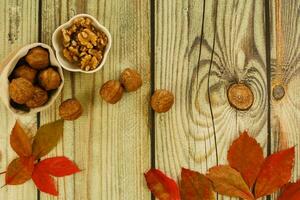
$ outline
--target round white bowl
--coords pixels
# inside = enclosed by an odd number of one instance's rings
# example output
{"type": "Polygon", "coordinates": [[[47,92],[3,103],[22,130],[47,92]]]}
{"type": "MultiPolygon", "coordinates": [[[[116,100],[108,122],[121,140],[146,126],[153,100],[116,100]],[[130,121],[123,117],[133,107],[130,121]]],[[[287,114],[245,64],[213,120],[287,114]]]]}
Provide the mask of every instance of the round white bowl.
{"type": "Polygon", "coordinates": [[[31,115],[42,111],[46,109],[52,105],[57,97],[58,97],[62,89],[64,84],[64,80],[63,71],[55,56],[53,51],[50,46],[47,45],[42,43],[35,43],[27,45],[26,45],[19,49],[9,54],[4,60],[2,64],[3,69],[2,70],[0,74],[0,82],[1,94],[0,96],[4,104],[8,109],[10,111],[15,115],[18,116],[31,115]],[[17,108],[12,107],[10,103],[9,89],[9,77],[16,66],[16,65],[20,59],[27,55],[28,51],[33,48],[38,46],[41,46],[49,51],[49,57],[51,66],[56,67],[61,77],[61,84],[58,89],[54,90],[52,94],[50,95],[48,100],[46,104],[40,107],[30,109],[30,111],[28,112],[16,109],[17,108]]]}
{"type": "Polygon", "coordinates": [[[55,50],[56,56],[58,61],[64,69],[73,72],[92,73],[96,72],[101,69],[104,65],[111,47],[112,42],[112,38],[110,32],[103,26],[92,16],[87,14],[81,14],[77,15],[72,18],[67,22],[58,27],[54,32],[52,38],[52,43],[55,50]],[[62,39],[63,41],[61,30],[64,28],[69,28],[72,24],[74,20],[75,19],[81,17],[86,17],[91,19],[92,20],[92,24],[96,29],[101,31],[105,33],[108,38],[108,43],[104,53],[103,58],[100,64],[93,70],[88,71],[82,70],[79,66],[74,63],[69,62],[63,55],[63,48],[64,50],[63,43],[62,39]]]}

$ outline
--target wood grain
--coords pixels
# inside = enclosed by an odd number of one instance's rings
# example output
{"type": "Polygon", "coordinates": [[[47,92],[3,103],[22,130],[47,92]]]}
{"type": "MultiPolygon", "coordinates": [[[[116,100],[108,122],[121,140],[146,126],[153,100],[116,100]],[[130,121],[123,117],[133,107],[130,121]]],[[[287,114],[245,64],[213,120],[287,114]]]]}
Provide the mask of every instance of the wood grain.
{"type": "MultiPolygon", "coordinates": [[[[38,38],[38,24],[37,19],[38,9],[38,5],[37,1],[23,0],[25,1],[9,0],[2,0],[0,8],[0,29],[1,27],[0,36],[0,42],[1,46],[0,51],[0,60],[2,60],[11,52],[23,45],[30,43],[36,42],[38,38]]],[[[0,170],[1,172],[6,170],[7,165],[17,156],[10,146],[9,137],[11,130],[15,122],[15,118],[5,107],[1,102],[0,107],[0,170]]],[[[27,200],[33,200],[37,199],[37,191],[32,181],[20,186],[6,186],[0,190],[0,199],[27,200]]],[[[29,117],[23,117],[19,119],[27,126],[36,129],[36,116],[29,117]]],[[[1,175],[0,184],[4,186],[4,175],[1,175]]]]}
{"type": "Polygon", "coordinates": [[[294,171],[293,176],[294,181],[300,178],[300,151],[299,149],[300,137],[299,133],[300,129],[299,122],[300,124],[300,89],[299,85],[300,77],[300,20],[299,16],[300,6],[300,2],[296,0],[289,1],[283,0],[273,0],[271,3],[271,56],[273,97],[271,102],[272,110],[272,143],[274,144],[272,150],[277,151],[295,145],[296,147],[296,154],[294,171]],[[277,85],[284,89],[285,93],[282,99],[275,99],[278,92],[274,89],[277,85]]]}
{"type": "MultiPolygon", "coordinates": [[[[179,175],[181,167],[188,167],[204,173],[211,167],[217,164],[227,164],[226,157],[228,148],[232,141],[245,129],[249,129],[250,133],[259,141],[266,151],[267,135],[267,97],[266,64],[264,26],[264,5],[262,1],[227,1],[223,0],[215,1],[184,1],[158,0],[155,6],[155,17],[156,21],[155,32],[156,41],[155,58],[156,62],[155,73],[155,89],[163,88],[171,90],[176,96],[175,105],[170,112],[163,114],[157,114],[155,119],[156,145],[156,166],[175,178],[179,175]],[[248,111],[238,111],[231,107],[227,99],[227,89],[231,83],[242,82],[249,86],[254,94],[254,103],[248,111]]],[[[228,199],[223,196],[218,199],[228,199]]]]}
{"type": "MultiPolygon", "coordinates": [[[[50,44],[52,34],[56,27],[78,13],[87,13],[93,15],[105,26],[110,30],[113,38],[112,48],[108,60],[103,69],[96,73],[91,75],[76,73],[71,74],[65,71],[66,83],[61,97],[61,101],[68,98],[74,97],[81,101],[85,112],[82,117],[74,122],[65,122],[65,128],[64,137],[61,143],[51,155],[65,155],[74,160],[83,171],[79,174],[59,180],[60,197],[56,198],[41,194],[41,199],[140,199],[150,199],[150,194],[147,190],[144,183],[143,172],[150,168],[150,135],[148,117],[148,105],[150,89],[150,58],[149,1],[113,0],[105,0],[73,1],[59,0],[53,1],[47,0],[42,3],[42,41],[50,44]],[[142,73],[144,83],[142,88],[136,92],[125,94],[122,100],[115,105],[109,105],[99,98],[98,92],[101,85],[106,81],[112,79],[118,79],[120,73],[126,67],[133,67],[142,73]]],[[[57,101],[55,105],[47,111],[41,114],[41,124],[58,118],[57,112],[60,101],[57,101]]]]}

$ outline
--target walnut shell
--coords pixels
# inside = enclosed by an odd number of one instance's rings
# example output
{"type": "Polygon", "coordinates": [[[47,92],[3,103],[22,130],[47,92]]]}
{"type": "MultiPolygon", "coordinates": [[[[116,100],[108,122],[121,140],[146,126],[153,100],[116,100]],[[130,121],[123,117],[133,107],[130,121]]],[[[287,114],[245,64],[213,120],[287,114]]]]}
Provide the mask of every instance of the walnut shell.
{"type": "Polygon", "coordinates": [[[117,103],[122,97],[123,95],[124,90],[120,82],[116,80],[110,80],[103,84],[100,90],[100,96],[107,102],[113,104],[117,103]]]}
{"type": "Polygon", "coordinates": [[[138,90],[142,85],[142,79],[140,74],[135,70],[130,68],[126,68],[121,74],[120,77],[120,81],[121,83],[124,87],[127,92],[130,92],[138,90]]]}
{"type": "Polygon", "coordinates": [[[16,78],[18,79],[13,79],[9,85],[9,94],[12,100],[17,103],[20,104],[24,104],[33,97],[34,93],[34,87],[31,82],[24,78],[16,78]]]}
{"type": "Polygon", "coordinates": [[[60,86],[61,82],[61,78],[59,73],[57,71],[52,68],[48,68],[40,72],[38,78],[40,86],[41,86],[47,91],[56,89],[60,86]]]}
{"type": "Polygon", "coordinates": [[[61,103],[60,107],[59,108],[59,115],[65,120],[75,120],[79,118],[82,114],[83,113],[83,109],[79,101],[75,99],[68,99],[61,103]]]}
{"type": "Polygon", "coordinates": [[[174,96],[170,91],[162,89],[155,91],[151,98],[151,105],[152,109],[158,113],[163,113],[168,111],[169,110],[170,110],[174,103],[174,96]]]}
{"type": "Polygon", "coordinates": [[[32,98],[28,101],[26,102],[26,106],[30,108],[34,108],[39,107],[45,104],[48,100],[48,93],[44,90],[39,87],[35,86],[34,89],[34,94],[32,98]]]}
{"type": "Polygon", "coordinates": [[[49,52],[45,49],[41,47],[34,47],[36,48],[32,48],[27,54],[25,58],[26,62],[33,68],[39,70],[43,69],[49,66],[49,52]]]}
{"type": "Polygon", "coordinates": [[[14,69],[13,73],[13,77],[16,78],[20,78],[20,77],[24,78],[28,80],[32,83],[34,83],[36,76],[37,72],[38,71],[26,65],[22,65],[20,66],[15,69],[14,69]]]}

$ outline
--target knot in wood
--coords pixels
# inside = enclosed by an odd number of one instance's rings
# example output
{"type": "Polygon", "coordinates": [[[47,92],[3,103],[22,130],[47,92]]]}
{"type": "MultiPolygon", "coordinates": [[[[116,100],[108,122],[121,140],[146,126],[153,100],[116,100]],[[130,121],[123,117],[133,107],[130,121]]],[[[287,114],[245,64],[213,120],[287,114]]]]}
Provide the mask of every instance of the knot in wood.
{"type": "Polygon", "coordinates": [[[275,100],[280,100],[284,97],[285,93],[285,90],[283,86],[281,85],[276,85],[273,89],[272,94],[275,100]]]}
{"type": "Polygon", "coordinates": [[[227,95],[228,100],[231,106],[237,109],[238,110],[248,110],[252,105],[254,100],[254,96],[252,91],[248,85],[241,83],[236,83],[234,84],[233,84],[228,88],[227,95]]]}

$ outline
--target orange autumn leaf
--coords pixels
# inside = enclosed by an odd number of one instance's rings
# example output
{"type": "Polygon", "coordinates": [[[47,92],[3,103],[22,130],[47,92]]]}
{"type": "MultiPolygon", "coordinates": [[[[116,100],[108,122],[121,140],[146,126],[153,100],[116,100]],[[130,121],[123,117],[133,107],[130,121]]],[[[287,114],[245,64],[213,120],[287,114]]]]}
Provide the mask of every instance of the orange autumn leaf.
{"type": "Polygon", "coordinates": [[[31,179],[31,177],[34,167],[34,161],[33,157],[20,157],[22,158],[18,158],[12,161],[9,165],[6,172],[5,181],[7,185],[18,185],[23,183],[31,179]]]}
{"type": "Polygon", "coordinates": [[[240,137],[233,142],[228,152],[228,154],[227,158],[230,165],[233,168],[240,172],[243,178],[249,187],[252,188],[253,185],[260,171],[262,163],[264,162],[263,150],[254,138],[250,137],[249,136],[245,130],[240,136],[240,137]]]}
{"type": "Polygon", "coordinates": [[[284,189],[282,193],[278,199],[279,200],[299,200],[300,198],[300,180],[299,180],[295,183],[291,183],[287,185],[284,189]]]}
{"type": "Polygon", "coordinates": [[[239,172],[229,166],[223,165],[219,165],[221,166],[216,166],[209,169],[209,173],[208,173],[207,177],[212,181],[214,190],[220,194],[234,197],[238,197],[249,200],[254,200],[254,198],[248,187],[246,183],[239,172]]]}
{"type": "Polygon", "coordinates": [[[63,133],[63,120],[60,120],[44,125],[38,129],[38,130],[34,138],[33,144],[32,147],[33,156],[37,159],[38,159],[48,154],[57,144],[63,133]]]}
{"type": "Polygon", "coordinates": [[[21,157],[26,157],[31,156],[32,152],[32,147],[31,142],[29,138],[22,127],[18,121],[17,120],[14,127],[12,130],[10,137],[10,142],[11,146],[16,153],[21,157]]]}
{"type": "Polygon", "coordinates": [[[212,184],[208,178],[204,175],[194,171],[188,169],[182,168],[180,189],[181,195],[182,200],[213,200],[215,199],[213,191],[212,184]]]}
{"type": "Polygon", "coordinates": [[[180,200],[180,195],[178,187],[175,181],[168,177],[159,170],[155,169],[151,169],[146,173],[145,174],[144,173],[147,184],[148,187],[154,195],[154,196],[160,200],[180,200]]]}
{"type": "Polygon", "coordinates": [[[285,150],[279,152],[271,155],[265,160],[261,168],[261,170],[258,176],[255,187],[255,197],[258,198],[263,196],[268,195],[274,192],[287,183],[288,183],[291,177],[291,174],[294,162],[295,153],[295,149],[293,146],[292,148],[285,150]]]}

